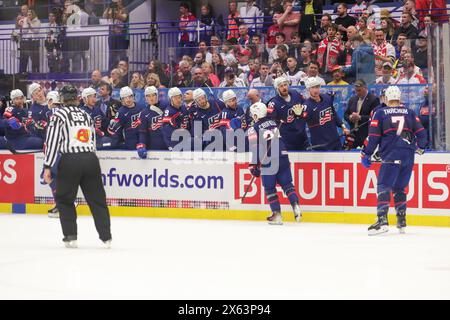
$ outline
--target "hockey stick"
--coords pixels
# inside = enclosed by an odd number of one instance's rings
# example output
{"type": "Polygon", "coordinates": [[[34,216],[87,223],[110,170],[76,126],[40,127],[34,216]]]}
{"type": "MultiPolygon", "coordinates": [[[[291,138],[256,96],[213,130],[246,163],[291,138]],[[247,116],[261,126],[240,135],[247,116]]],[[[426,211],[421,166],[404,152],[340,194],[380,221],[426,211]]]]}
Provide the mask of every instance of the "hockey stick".
{"type": "MultiPolygon", "coordinates": [[[[339,135],[338,138],[330,142],[324,144],[314,145],[307,147],[306,150],[309,151],[313,150],[318,148],[325,147],[338,141],[347,134],[343,133],[339,135]]],[[[357,127],[350,130],[350,134],[351,134],[358,131],[360,128],[366,124],[371,121],[370,118],[369,120],[363,123],[357,127]]]]}
{"type": "MultiPolygon", "coordinates": [[[[252,175],[252,179],[250,181],[242,198],[241,197],[241,202],[242,204],[247,195],[256,177],[257,176],[252,175]]],[[[272,145],[272,143],[270,143],[265,153],[263,158],[262,158],[261,162],[262,164],[265,160],[272,145]]],[[[277,127],[277,132],[278,134],[282,123],[280,120],[280,124],[277,127]]]]}
{"type": "Polygon", "coordinates": [[[5,140],[5,146],[12,154],[16,155],[33,154],[44,152],[44,150],[25,151],[18,151],[11,145],[9,141],[5,140]]]}

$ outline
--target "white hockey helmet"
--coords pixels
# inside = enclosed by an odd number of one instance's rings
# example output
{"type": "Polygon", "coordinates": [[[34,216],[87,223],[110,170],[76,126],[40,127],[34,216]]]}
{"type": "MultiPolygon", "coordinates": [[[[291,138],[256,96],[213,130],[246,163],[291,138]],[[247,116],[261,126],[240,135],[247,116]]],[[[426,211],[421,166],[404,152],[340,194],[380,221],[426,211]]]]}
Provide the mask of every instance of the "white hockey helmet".
{"type": "Polygon", "coordinates": [[[52,100],[52,104],[58,104],[62,103],[60,101],[59,92],[57,91],[52,91],[48,92],[46,97],[47,105],[49,101],[52,100]]]}
{"type": "Polygon", "coordinates": [[[228,90],[227,90],[223,93],[222,98],[224,102],[226,102],[232,99],[237,97],[234,91],[230,89],[228,90]]]}
{"type": "Polygon", "coordinates": [[[308,77],[305,82],[305,87],[308,89],[313,87],[320,86],[322,84],[319,78],[317,77],[308,77]]]}
{"type": "Polygon", "coordinates": [[[173,87],[168,90],[168,97],[170,101],[173,97],[181,95],[182,97],[182,93],[181,90],[177,87],[173,87]]]}
{"type": "Polygon", "coordinates": [[[250,106],[250,113],[252,117],[255,115],[256,115],[258,119],[264,118],[267,114],[267,107],[264,103],[260,102],[256,102],[250,106]]]}
{"type": "Polygon", "coordinates": [[[13,99],[20,97],[24,97],[24,96],[23,92],[19,89],[16,89],[11,91],[10,96],[11,100],[15,100],[13,99]]]}
{"type": "Polygon", "coordinates": [[[386,101],[393,101],[395,100],[400,101],[401,99],[401,92],[398,86],[390,86],[386,89],[385,94],[386,101]]]}
{"type": "Polygon", "coordinates": [[[86,98],[91,95],[96,95],[96,90],[90,87],[83,89],[82,94],[81,94],[83,99],[87,99],[86,98]]]}
{"type": "Polygon", "coordinates": [[[30,97],[36,90],[41,88],[41,85],[37,83],[32,83],[29,87],[29,91],[30,97]]]}
{"type": "Polygon", "coordinates": [[[289,79],[284,77],[279,77],[274,80],[273,85],[275,89],[277,92],[278,94],[279,92],[279,90],[278,89],[280,85],[284,83],[288,83],[289,85],[289,79]]]}
{"type": "Polygon", "coordinates": [[[145,88],[145,93],[144,91],[145,96],[152,94],[156,95],[158,98],[158,89],[154,86],[149,86],[145,88]]]}
{"type": "Polygon", "coordinates": [[[200,88],[198,88],[193,91],[193,98],[196,102],[198,99],[199,98],[204,95],[205,97],[206,95],[206,94],[204,90],[200,88]]]}
{"type": "Polygon", "coordinates": [[[122,99],[126,97],[134,95],[134,94],[131,88],[127,86],[120,88],[120,98],[122,99]]]}

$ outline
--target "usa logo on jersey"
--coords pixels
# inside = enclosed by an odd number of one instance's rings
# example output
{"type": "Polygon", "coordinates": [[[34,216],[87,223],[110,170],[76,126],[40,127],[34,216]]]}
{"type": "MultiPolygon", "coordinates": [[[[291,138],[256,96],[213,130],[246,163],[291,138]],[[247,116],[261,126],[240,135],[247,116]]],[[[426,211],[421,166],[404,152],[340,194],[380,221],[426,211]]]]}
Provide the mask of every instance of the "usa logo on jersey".
{"type": "Polygon", "coordinates": [[[323,125],[328,122],[332,120],[332,112],[331,108],[327,108],[327,109],[320,111],[319,118],[320,116],[319,124],[322,125],[323,125]]]}

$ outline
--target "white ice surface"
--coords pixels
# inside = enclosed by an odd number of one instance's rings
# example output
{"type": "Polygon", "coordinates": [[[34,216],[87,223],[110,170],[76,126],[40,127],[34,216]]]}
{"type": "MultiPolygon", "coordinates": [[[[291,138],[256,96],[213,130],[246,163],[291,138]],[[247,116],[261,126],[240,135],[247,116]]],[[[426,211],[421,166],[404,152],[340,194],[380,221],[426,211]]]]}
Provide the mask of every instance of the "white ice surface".
{"type": "Polygon", "coordinates": [[[399,235],[393,226],[387,234],[374,237],[367,236],[367,225],[288,223],[282,226],[270,226],[263,222],[188,220],[136,218],[112,218],[113,246],[112,250],[102,249],[91,217],[79,217],[78,249],[67,249],[63,246],[59,221],[42,215],[0,215],[0,299],[349,299],[450,299],[450,228],[408,227],[406,235],[399,235]]]}

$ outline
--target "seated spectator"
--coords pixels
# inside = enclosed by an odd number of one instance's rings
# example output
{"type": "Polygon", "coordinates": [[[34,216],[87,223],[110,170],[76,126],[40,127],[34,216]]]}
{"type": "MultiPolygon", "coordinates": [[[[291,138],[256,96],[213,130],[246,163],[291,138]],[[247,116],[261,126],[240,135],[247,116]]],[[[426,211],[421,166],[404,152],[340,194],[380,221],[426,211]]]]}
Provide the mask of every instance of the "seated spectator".
{"type": "Polygon", "coordinates": [[[422,74],[422,72],[419,67],[415,65],[414,60],[411,54],[407,53],[406,55],[405,53],[405,60],[403,64],[403,67],[399,69],[399,77],[397,83],[400,84],[422,84],[427,83],[425,79],[422,74]]]}
{"type": "Polygon", "coordinates": [[[333,80],[328,83],[328,85],[333,86],[339,86],[348,85],[349,83],[343,80],[343,75],[339,67],[337,66],[335,66],[332,71],[332,76],[333,80]]]}
{"type": "Polygon", "coordinates": [[[287,53],[287,49],[285,45],[280,45],[278,46],[277,47],[276,54],[278,58],[274,61],[274,65],[276,63],[278,63],[283,71],[287,71],[288,67],[287,64],[287,60],[288,56],[287,53]]]}
{"type": "Polygon", "coordinates": [[[251,80],[250,87],[269,87],[273,85],[273,78],[269,73],[269,65],[265,63],[262,63],[259,72],[259,77],[254,78],[252,82],[251,80]]]}
{"type": "Polygon", "coordinates": [[[406,35],[407,39],[416,39],[418,35],[418,31],[416,27],[412,24],[412,16],[411,14],[407,12],[403,12],[401,18],[401,24],[394,34],[393,39],[393,41],[396,41],[399,35],[402,34],[406,35]]]}
{"type": "Polygon", "coordinates": [[[113,89],[119,89],[127,85],[122,81],[122,73],[120,69],[116,68],[112,70],[110,74],[109,82],[111,85],[113,89]]]}
{"type": "Polygon", "coordinates": [[[380,14],[381,19],[380,24],[381,29],[385,32],[386,36],[386,40],[391,43],[393,37],[396,29],[396,27],[395,23],[391,17],[390,13],[388,9],[381,9],[380,14]]]}
{"type": "Polygon", "coordinates": [[[212,55],[210,51],[209,53],[209,49],[206,42],[205,41],[201,41],[198,48],[199,50],[199,52],[201,52],[205,58],[205,62],[212,63],[212,55]]]}
{"type": "Polygon", "coordinates": [[[372,112],[380,103],[379,98],[373,94],[369,92],[366,83],[362,80],[357,80],[354,85],[356,94],[349,99],[347,108],[344,114],[344,118],[349,124],[351,129],[359,128],[357,130],[353,130],[353,134],[355,139],[353,143],[353,148],[361,147],[368,135],[369,121],[372,112]]]}
{"type": "Polygon", "coordinates": [[[252,52],[251,58],[254,59],[262,59],[260,60],[268,59],[268,56],[264,46],[262,43],[261,36],[257,34],[253,34],[255,35],[252,35],[252,40],[250,44],[246,47],[252,52]]]}
{"type": "Polygon", "coordinates": [[[405,65],[404,70],[400,76],[399,80],[398,80],[397,84],[426,84],[427,82],[423,76],[419,73],[418,73],[415,65],[412,61],[406,67],[405,65]]]}
{"type": "Polygon", "coordinates": [[[202,65],[202,69],[205,76],[211,81],[212,85],[212,86],[217,87],[219,86],[221,82],[219,78],[218,78],[216,74],[214,74],[214,70],[211,63],[205,62],[202,65]]]}
{"type": "Polygon", "coordinates": [[[145,81],[145,86],[143,87],[153,86],[157,88],[157,89],[161,88],[165,88],[164,87],[161,83],[158,74],[154,73],[149,73],[146,78],[145,81]]]}
{"type": "Polygon", "coordinates": [[[294,57],[289,57],[287,60],[287,70],[286,75],[287,73],[287,77],[290,81],[291,86],[297,86],[301,85],[301,80],[305,78],[306,77],[306,73],[305,73],[299,69],[297,61],[294,57]]]}
{"type": "Polygon", "coordinates": [[[327,37],[328,27],[333,23],[331,15],[327,13],[327,14],[322,15],[320,25],[313,34],[312,38],[315,42],[319,42],[326,38],[327,37]]]}
{"type": "Polygon", "coordinates": [[[150,60],[146,71],[144,75],[144,79],[146,79],[149,73],[153,73],[157,74],[160,80],[162,85],[166,87],[169,85],[169,79],[166,74],[164,70],[163,64],[158,60],[151,59],[153,60],[150,60]]]}
{"type": "Polygon", "coordinates": [[[337,8],[337,12],[338,16],[335,20],[334,23],[338,26],[338,30],[341,31],[343,37],[343,41],[347,41],[348,40],[347,33],[347,28],[350,26],[354,26],[357,24],[357,20],[353,17],[347,14],[347,10],[348,10],[347,4],[343,3],[340,3],[337,8]]]}
{"type": "Polygon", "coordinates": [[[172,81],[170,87],[188,87],[191,81],[192,77],[190,64],[187,61],[183,60],[179,62],[179,67],[175,75],[173,76],[172,81]]]}
{"type": "Polygon", "coordinates": [[[241,79],[237,77],[236,76],[236,72],[233,68],[229,67],[225,69],[225,80],[218,86],[221,87],[246,87],[245,82],[241,79]]]}
{"type": "Polygon", "coordinates": [[[247,46],[250,42],[250,38],[248,29],[247,25],[243,24],[241,24],[238,29],[239,35],[237,41],[240,46],[243,47],[247,46]]]}
{"type": "Polygon", "coordinates": [[[273,24],[270,26],[269,27],[266,34],[266,38],[267,50],[268,51],[273,48],[276,44],[276,36],[278,33],[282,33],[282,29],[278,26],[277,21],[275,18],[275,16],[273,16],[273,24]]]}
{"type": "Polygon", "coordinates": [[[301,57],[298,63],[299,67],[299,69],[303,71],[304,73],[307,69],[309,64],[312,60],[311,53],[311,49],[308,47],[303,45],[300,51],[301,57]]]}
{"type": "Polygon", "coordinates": [[[308,78],[312,78],[314,77],[318,79],[320,83],[320,85],[326,85],[326,83],[324,79],[319,75],[319,64],[315,61],[311,61],[308,66],[306,76],[303,80],[302,82],[304,83],[306,82],[308,78]]]}
{"type": "Polygon", "coordinates": [[[238,69],[245,73],[248,73],[250,70],[248,63],[249,64],[251,53],[249,50],[243,49],[238,55],[238,61],[239,61],[238,65],[238,69]]]}
{"type": "Polygon", "coordinates": [[[274,19],[276,22],[282,33],[284,33],[286,37],[286,42],[290,44],[291,33],[298,31],[300,20],[300,13],[293,10],[293,0],[284,0],[283,5],[284,13],[275,14],[274,19]]]}
{"type": "Polygon", "coordinates": [[[219,53],[213,53],[212,56],[212,66],[214,70],[214,72],[220,80],[221,81],[223,81],[224,77],[224,72],[226,67],[225,66],[222,57],[219,53]]]}
{"type": "Polygon", "coordinates": [[[297,62],[300,58],[301,57],[300,52],[301,43],[300,42],[300,37],[297,32],[293,32],[291,35],[291,43],[287,46],[289,46],[288,55],[289,56],[295,57],[297,60],[297,62]]]}
{"type": "Polygon", "coordinates": [[[393,76],[393,64],[390,62],[384,62],[382,66],[382,75],[376,79],[376,84],[383,84],[387,85],[396,84],[396,80],[393,76]]]}
{"type": "Polygon", "coordinates": [[[401,66],[402,67],[398,68],[397,78],[402,77],[403,77],[406,72],[406,70],[411,64],[414,65],[414,72],[420,75],[421,76],[423,76],[422,70],[416,65],[415,64],[414,58],[409,48],[406,48],[409,50],[405,50],[406,52],[403,57],[401,61],[401,66]]]}
{"type": "Polygon", "coordinates": [[[394,46],[387,42],[385,32],[381,29],[377,29],[375,32],[375,40],[372,45],[374,51],[375,59],[375,73],[378,78],[382,75],[382,67],[385,62],[389,62],[394,63],[396,55],[394,46]]]}
{"type": "Polygon", "coordinates": [[[144,89],[145,85],[145,82],[143,76],[138,72],[134,72],[132,75],[131,80],[129,86],[132,89],[144,89]]]}
{"type": "Polygon", "coordinates": [[[425,69],[429,68],[428,67],[428,65],[427,48],[428,48],[426,35],[422,33],[418,35],[418,39],[417,39],[415,48],[413,56],[414,56],[414,60],[417,66],[422,70],[423,74],[426,74],[425,69]]]}
{"type": "Polygon", "coordinates": [[[219,37],[215,36],[217,35],[213,35],[211,36],[210,45],[211,53],[220,53],[221,49],[221,43],[219,37]]]}
{"type": "Polygon", "coordinates": [[[245,78],[243,79],[246,83],[248,85],[253,81],[255,77],[259,76],[259,74],[260,64],[258,59],[252,60],[254,59],[250,59],[248,64],[249,70],[245,75],[245,78]]]}
{"type": "Polygon", "coordinates": [[[193,61],[194,63],[194,64],[191,69],[191,73],[193,73],[196,68],[201,68],[202,65],[205,61],[205,57],[204,53],[203,53],[199,51],[199,52],[196,53],[193,61]]]}
{"type": "Polygon", "coordinates": [[[370,40],[371,42],[374,41],[374,35],[372,30],[368,28],[367,21],[368,20],[364,17],[360,17],[358,21],[358,33],[364,38],[366,38],[370,40]]]}
{"type": "Polygon", "coordinates": [[[205,87],[212,87],[213,85],[210,79],[204,73],[202,68],[195,68],[192,77],[192,79],[188,87],[194,88],[205,87]]]}
{"type": "Polygon", "coordinates": [[[97,90],[101,82],[102,75],[100,71],[101,70],[94,70],[91,75],[90,87],[95,88],[93,89],[97,90]]]}
{"type": "Polygon", "coordinates": [[[118,63],[117,67],[121,72],[122,78],[124,82],[124,83],[128,83],[129,79],[129,65],[128,61],[124,60],[120,60],[118,63]]]}
{"type": "Polygon", "coordinates": [[[286,37],[285,37],[284,33],[277,33],[276,38],[276,45],[270,50],[268,59],[269,63],[272,63],[280,58],[278,57],[277,53],[280,45],[281,46],[285,46],[286,52],[290,49],[289,48],[285,42],[286,37]]]}
{"type": "Polygon", "coordinates": [[[368,41],[364,41],[360,35],[356,35],[351,40],[354,48],[352,56],[352,63],[350,67],[345,67],[341,69],[344,73],[346,75],[354,76],[357,79],[362,79],[365,83],[370,84],[375,83],[375,76],[374,72],[375,68],[375,58],[373,49],[371,43],[368,41]]]}
{"type": "Polygon", "coordinates": [[[355,36],[359,34],[359,32],[356,26],[349,26],[347,29],[347,35],[348,39],[350,39],[355,36]]]}
{"type": "Polygon", "coordinates": [[[229,65],[229,64],[237,62],[236,56],[235,53],[234,48],[230,42],[227,41],[223,43],[222,48],[222,52],[219,54],[221,55],[225,65],[229,65]]]}
{"type": "Polygon", "coordinates": [[[410,49],[409,43],[405,34],[399,34],[394,47],[396,50],[396,58],[399,59],[401,58],[401,53],[404,47],[410,49]]]}
{"type": "MultiPolygon", "coordinates": [[[[309,0],[302,0],[300,2],[299,31],[300,39],[303,40],[312,38],[316,41],[321,41],[323,39],[314,39],[314,35],[319,27],[319,22],[322,18],[321,14],[323,13],[322,2],[321,0],[317,1],[309,0]]],[[[330,21],[331,23],[331,16],[330,21]]]]}

